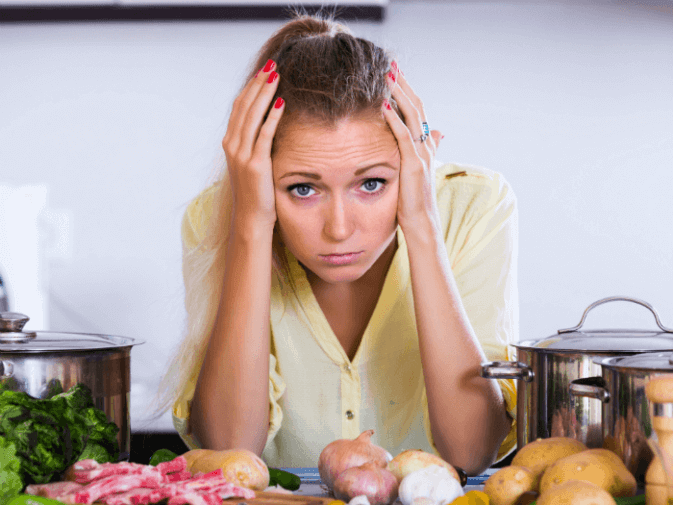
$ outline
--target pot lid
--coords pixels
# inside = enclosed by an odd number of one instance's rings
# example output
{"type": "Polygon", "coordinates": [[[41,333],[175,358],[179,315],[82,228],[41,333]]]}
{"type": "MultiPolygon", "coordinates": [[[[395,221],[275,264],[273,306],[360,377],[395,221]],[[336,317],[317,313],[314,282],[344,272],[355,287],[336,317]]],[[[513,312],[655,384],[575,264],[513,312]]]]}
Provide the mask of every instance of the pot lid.
{"type": "Polygon", "coordinates": [[[611,369],[624,369],[654,371],[660,371],[669,373],[673,373],[673,352],[661,352],[659,353],[648,353],[625,356],[618,356],[595,358],[592,362],[611,369]]]}
{"type": "Polygon", "coordinates": [[[0,353],[7,352],[29,352],[90,351],[128,347],[144,343],[133,338],[96,334],[43,331],[31,332],[24,332],[23,327],[30,318],[22,314],[10,312],[0,312],[0,353]]]}
{"type": "Polygon", "coordinates": [[[557,334],[538,340],[528,340],[513,344],[516,348],[543,352],[546,348],[550,352],[564,351],[569,352],[593,352],[602,354],[652,352],[673,351],[673,329],[663,326],[655,309],[647,302],[627,297],[609,297],[593,303],[585,311],[580,322],[576,327],[558,330],[557,334]],[[590,330],[580,330],[589,311],[601,304],[616,300],[633,302],[646,307],[652,312],[661,331],[655,330],[604,329],[590,330]]]}

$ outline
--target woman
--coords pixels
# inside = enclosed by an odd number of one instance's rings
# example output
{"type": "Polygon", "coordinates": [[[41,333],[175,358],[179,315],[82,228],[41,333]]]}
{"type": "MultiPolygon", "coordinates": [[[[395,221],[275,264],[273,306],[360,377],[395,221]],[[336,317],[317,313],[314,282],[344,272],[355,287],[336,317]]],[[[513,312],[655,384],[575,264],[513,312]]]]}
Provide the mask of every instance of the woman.
{"type": "Polygon", "coordinates": [[[374,442],[394,454],[413,447],[435,452],[472,475],[480,472],[512,451],[516,442],[514,381],[480,379],[481,362],[509,358],[507,344],[517,339],[518,308],[516,282],[516,200],[502,176],[484,169],[436,163],[434,157],[442,135],[437,131],[428,132],[423,104],[388,53],[370,42],[353,36],[344,26],[318,17],[300,16],[280,28],[263,47],[244,87],[235,101],[222,144],[227,163],[221,179],[190,203],[183,222],[184,274],[190,329],[163,387],[174,385],[173,423],[189,447],[220,448],[244,447],[261,455],[270,466],[315,466],[323,446],[338,438],[354,438],[366,429],[375,429],[374,442]]]}

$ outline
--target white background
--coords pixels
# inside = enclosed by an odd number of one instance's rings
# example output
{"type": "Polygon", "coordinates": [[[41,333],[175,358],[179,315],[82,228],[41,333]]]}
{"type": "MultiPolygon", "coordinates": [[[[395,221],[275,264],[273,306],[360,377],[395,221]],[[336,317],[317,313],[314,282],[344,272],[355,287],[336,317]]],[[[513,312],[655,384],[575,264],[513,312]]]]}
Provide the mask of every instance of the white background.
{"type": "MultiPolygon", "coordinates": [[[[425,103],[431,126],[446,134],[437,158],[479,165],[504,173],[517,193],[520,211],[519,279],[521,308],[521,339],[541,338],[578,323],[583,310],[592,302],[610,295],[628,295],[646,300],[657,308],[665,325],[673,326],[673,5],[656,7],[660,2],[390,2],[384,23],[348,23],[355,32],[397,52],[402,70],[425,103]]],[[[132,351],[132,426],[134,430],[172,430],[168,415],[159,422],[147,423],[145,417],[164,364],[182,336],[184,321],[179,226],[186,204],[210,179],[233,99],[252,56],[281,22],[210,22],[30,24],[0,25],[0,185],[48,187],[48,206],[64,234],[57,252],[45,260],[48,329],[116,334],[148,341],[132,351]]],[[[641,306],[616,301],[592,311],[585,327],[655,328],[653,316],[641,306]]]]}

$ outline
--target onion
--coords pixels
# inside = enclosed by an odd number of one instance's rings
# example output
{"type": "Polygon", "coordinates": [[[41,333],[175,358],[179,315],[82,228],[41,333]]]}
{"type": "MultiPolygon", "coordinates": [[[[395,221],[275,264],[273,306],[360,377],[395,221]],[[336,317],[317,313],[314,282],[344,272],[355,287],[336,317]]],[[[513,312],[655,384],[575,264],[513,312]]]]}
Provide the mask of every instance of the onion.
{"type": "Polygon", "coordinates": [[[389,453],[384,449],[372,443],[370,439],[375,430],[366,430],[353,440],[347,439],[340,439],[332,442],[325,447],[320,455],[318,465],[319,472],[322,482],[332,491],[334,483],[341,472],[353,467],[357,467],[366,463],[374,463],[377,467],[385,468],[388,461],[387,457],[389,453]]]}
{"type": "Polygon", "coordinates": [[[365,495],[371,505],[387,505],[395,501],[398,495],[398,482],[395,476],[389,471],[374,463],[370,462],[357,467],[352,467],[341,472],[334,483],[334,493],[336,498],[347,502],[357,496],[365,495]]]}

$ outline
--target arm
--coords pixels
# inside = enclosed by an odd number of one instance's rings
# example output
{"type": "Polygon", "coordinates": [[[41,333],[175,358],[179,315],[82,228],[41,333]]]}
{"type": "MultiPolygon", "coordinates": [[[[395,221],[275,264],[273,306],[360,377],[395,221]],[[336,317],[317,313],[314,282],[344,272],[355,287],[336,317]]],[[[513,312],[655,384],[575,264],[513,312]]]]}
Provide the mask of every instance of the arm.
{"type": "Polygon", "coordinates": [[[191,431],[204,449],[246,448],[261,456],[266,443],[269,423],[270,294],[272,269],[272,236],[276,218],[271,156],[271,148],[275,130],[283,110],[283,102],[279,99],[262,121],[278,86],[278,76],[269,62],[246,86],[234,103],[226,134],[222,143],[230,176],[233,200],[232,218],[225,247],[223,281],[217,314],[191,404],[191,431]]]}
{"type": "Polygon", "coordinates": [[[266,442],[269,418],[269,376],[271,255],[272,230],[247,228],[241,222],[230,233],[225,256],[224,282],[217,317],[197,383],[191,407],[191,429],[203,448],[217,449],[246,448],[260,455],[266,442]]]}
{"type": "Polygon", "coordinates": [[[441,137],[441,132],[432,131],[428,137],[422,136],[422,123],[427,121],[422,103],[394,64],[388,80],[391,92],[403,117],[404,122],[388,101],[384,101],[382,111],[397,140],[400,156],[399,192],[397,217],[407,242],[419,346],[427,396],[431,434],[440,455],[447,461],[464,469],[469,474],[479,473],[492,463],[511,425],[500,389],[495,382],[480,378],[480,365],[486,358],[467,316],[452,272],[443,238],[435,188],[434,156],[441,137]]]}
{"type": "MultiPolygon", "coordinates": [[[[469,320],[452,271],[441,235],[435,231],[415,229],[405,233],[409,254],[420,350],[428,401],[428,410],[432,435],[437,449],[444,459],[464,469],[470,474],[480,473],[494,462],[500,446],[510,429],[511,419],[506,413],[501,391],[497,383],[480,377],[481,363],[488,360],[469,320]]],[[[503,247],[503,241],[511,240],[516,228],[516,214],[512,211],[500,226],[494,237],[489,237],[484,254],[498,265],[480,264],[461,270],[461,276],[474,278],[467,298],[488,311],[499,299],[515,271],[512,267],[512,248],[503,247]],[[503,270],[494,273],[501,265],[503,270]]],[[[488,336],[489,343],[497,341],[496,328],[492,325],[485,330],[494,334],[488,336]]],[[[516,308],[498,306],[504,311],[516,308]]]]}

